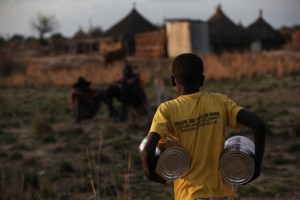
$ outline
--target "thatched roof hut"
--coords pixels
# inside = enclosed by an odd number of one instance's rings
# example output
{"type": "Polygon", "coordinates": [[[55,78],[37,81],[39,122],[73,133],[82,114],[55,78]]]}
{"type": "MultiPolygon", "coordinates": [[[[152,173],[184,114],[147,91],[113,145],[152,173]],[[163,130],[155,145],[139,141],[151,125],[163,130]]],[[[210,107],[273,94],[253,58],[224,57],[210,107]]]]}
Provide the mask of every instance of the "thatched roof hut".
{"type": "Polygon", "coordinates": [[[260,10],[258,19],[247,27],[247,31],[253,36],[255,41],[260,42],[261,49],[265,49],[266,50],[280,48],[285,42],[285,40],[283,36],[277,31],[268,23],[265,21],[262,15],[263,14],[262,10],[260,10]]]}
{"type": "Polygon", "coordinates": [[[214,14],[208,19],[209,27],[209,32],[211,48],[214,52],[230,51],[235,50],[240,50],[251,47],[250,46],[250,44],[252,40],[251,36],[249,35],[245,29],[241,26],[236,25],[230,18],[225,15],[221,8],[221,7],[220,3],[216,8],[216,10],[214,14]]]}
{"type": "Polygon", "coordinates": [[[82,28],[79,28],[71,38],[68,42],[67,48],[65,48],[68,52],[77,54],[86,53],[98,52],[99,50],[99,45],[100,39],[98,38],[93,38],[91,37],[82,30],[82,28]]]}
{"type": "Polygon", "coordinates": [[[130,54],[134,54],[135,50],[135,42],[134,40],[137,33],[147,32],[150,31],[157,30],[157,27],[155,26],[145,18],[133,7],[133,8],[130,13],[117,23],[110,28],[104,33],[104,37],[109,37],[114,39],[115,40],[121,40],[124,46],[124,47],[130,56],[130,54]]]}
{"type": "Polygon", "coordinates": [[[88,35],[81,29],[83,28],[79,28],[77,32],[73,35],[72,39],[76,40],[88,38],[88,35]]]}

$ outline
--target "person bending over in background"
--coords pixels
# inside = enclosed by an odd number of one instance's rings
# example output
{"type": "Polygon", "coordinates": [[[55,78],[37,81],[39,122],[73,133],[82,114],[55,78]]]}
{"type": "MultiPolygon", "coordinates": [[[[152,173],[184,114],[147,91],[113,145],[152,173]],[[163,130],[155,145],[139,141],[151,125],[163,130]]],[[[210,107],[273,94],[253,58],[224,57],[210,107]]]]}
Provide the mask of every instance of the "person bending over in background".
{"type": "Polygon", "coordinates": [[[187,151],[191,158],[191,162],[189,171],[186,176],[174,181],[174,193],[176,200],[190,200],[214,198],[219,199],[234,199],[235,197],[233,186],[223,180],[218,170],[219,160],[224,147],[226,127],[238,128],[240,124],[251,128],[254,132],[255,154],[255,171],[254,175],[250,181],[256,179],[260,174],[265,145],[266,124],[259,118],[242,108],[226,96],[222,94],[203,91],[199,91],[204,82],[203,65],[201,58],[196,55],[187,53],[177,56],[174,60],[172,66],[172,83],[178,89],[179,97],[161,104],[154,115],[147,142],[141,154],[144,171],[148,179],[161,183],[166,183],[155,171],[158,158],[155,155],[155,149],[160,140],[165,138],[169,135],[176,139],[176,143],[187,151]],[[187,121],[194,121],[198,118],[212,115],[216,116],[213,120],[198,124],[187,129],[180,126],[180,122],[187,121]]]}

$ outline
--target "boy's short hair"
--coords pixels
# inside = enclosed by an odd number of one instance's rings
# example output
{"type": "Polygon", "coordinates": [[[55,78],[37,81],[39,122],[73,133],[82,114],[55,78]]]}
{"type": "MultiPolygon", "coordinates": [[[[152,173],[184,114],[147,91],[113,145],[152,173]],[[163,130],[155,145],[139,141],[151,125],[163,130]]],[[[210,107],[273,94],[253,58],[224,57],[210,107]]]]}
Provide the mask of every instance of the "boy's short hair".
{"type": "Polygon", "coordinates": [[[172,72],[174,77],[179,84],[186,85],[195,84],[199,83],[200,80],[203,75],[203,63],[202,59],[198,56],[194,54],[190,53],[185,53],[177,56],[174,60],[172,66],[172,72]]]}

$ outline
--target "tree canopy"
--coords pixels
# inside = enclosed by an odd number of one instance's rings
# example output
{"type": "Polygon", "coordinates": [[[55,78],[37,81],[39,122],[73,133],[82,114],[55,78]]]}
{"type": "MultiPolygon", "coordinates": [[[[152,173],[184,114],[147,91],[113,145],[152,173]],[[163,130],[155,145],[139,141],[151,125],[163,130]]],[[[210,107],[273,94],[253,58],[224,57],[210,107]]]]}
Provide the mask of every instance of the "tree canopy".
{"type": "Polygon", "coordinates": [[[103,35],[103,31],[102,31],[101,27],[92,27],[89,29],[89,33],[88,31],[89,36],[96,37],[101,37],[103,35]]]}
{"type": "Polygon", "coordinates": [[[33,29],[38,32],[40,41],[43,42],[44,42],[44,40],[45,34],[50,33],[57,29],[58,27],[58,23],[54,15],[49,15],[41,13],[38,13],[37,16],[38,17],[34,20],[33,20],[31,24],[33,29]]]}

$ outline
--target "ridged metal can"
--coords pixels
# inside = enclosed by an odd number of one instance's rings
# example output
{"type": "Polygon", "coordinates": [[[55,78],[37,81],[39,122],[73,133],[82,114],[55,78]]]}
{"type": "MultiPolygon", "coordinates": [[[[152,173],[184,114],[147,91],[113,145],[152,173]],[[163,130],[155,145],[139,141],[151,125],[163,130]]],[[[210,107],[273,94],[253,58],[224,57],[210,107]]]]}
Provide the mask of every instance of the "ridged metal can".
{"type": "Polygon", "coordinates": [[[191,160],[188,154],[182,147],[175,145],[170,145],[163,151],[159,157],[159,159],[156,168],[156,172],[163,178],[168,181],[173,181],[186,175],[188,172],[190,165],[191,160]]]}
{"type": "MultiPolygon", "coordinates": [[[[155,155],[158,156],[158,160],[157,164],[156,169],[157,174],[161,176],[164,179],[168,181],[173,181],[186,175],[188,172],[190,165],[191,161],[189,156],[186,150],[185,150],[181,147],[171,142],[171,140],[166,141],[168,142],[163,143],[159,143],[157,147],[156,146],[156,151],[155,155]]],[[[141,152],[143,150],[148,139],[147,140],[147,137],[142,140],[142,141],[139,147],[139,151],[141,152]]]]}
{"type": "Polygon", "coordinates": [[[254,160],[255,150],[255,146],[253,142],[248,138],[244,136],[233,136],[226,140],[224,145],[224,149],[221,155],[219,166],[219,171],[223,179],[227,182],[232,184],[239,185],[243,184],[249,181],[253,177],[255,170],[255,164],[254,160]]]}

